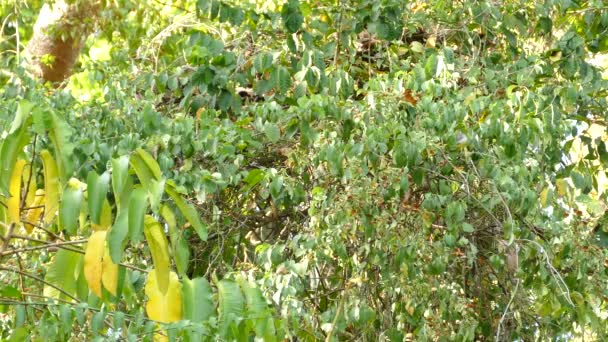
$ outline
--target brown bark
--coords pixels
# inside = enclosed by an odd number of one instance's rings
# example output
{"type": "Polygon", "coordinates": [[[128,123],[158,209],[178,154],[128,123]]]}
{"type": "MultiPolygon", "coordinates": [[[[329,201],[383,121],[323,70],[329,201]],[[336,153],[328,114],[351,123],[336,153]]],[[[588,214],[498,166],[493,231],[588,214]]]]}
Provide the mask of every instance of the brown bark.
{"type": "Polygon", "coordinates": [[[79,0],[72,4],[67,4],[65,0],[55,0],[52,6],[45,4],[42,8],[35,24],[33,38],[28,42],[26,53],[33,73],[45,81],[56,82],[61,82],[70,76],[73,67],[79,55],[80,50],[88,34],[92,31],[95,18],[98,14],[101,6],[98,0],[79,0]]]}

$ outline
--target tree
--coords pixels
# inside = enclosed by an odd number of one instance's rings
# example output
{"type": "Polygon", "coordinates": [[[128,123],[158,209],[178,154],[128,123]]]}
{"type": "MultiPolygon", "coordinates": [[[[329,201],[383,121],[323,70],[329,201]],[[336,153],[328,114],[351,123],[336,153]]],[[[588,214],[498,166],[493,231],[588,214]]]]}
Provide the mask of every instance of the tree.
{"type": "MultiPolygon", "coordinates": [[[[1,141],[0,154],[1,309],[9,315],[0,338],[80,339],[272,340],[544,340],[565,339],[605,340],[608,336],[606,193],[607,189],[606,81],[600,62],[608,51],[605,7],[593,2],[481,2],[325,1],[217,1],[119,1],[103,9],[95,34],[86,40],[74,72],[60,89],[48,89],[19,68],[18,52],[0,60],[1,141]]],[[[15,52],[20,41],[29,41],[32,18],[21,7],[0,4],[0,13],[12,13],[0,44],[15,52]]]]}

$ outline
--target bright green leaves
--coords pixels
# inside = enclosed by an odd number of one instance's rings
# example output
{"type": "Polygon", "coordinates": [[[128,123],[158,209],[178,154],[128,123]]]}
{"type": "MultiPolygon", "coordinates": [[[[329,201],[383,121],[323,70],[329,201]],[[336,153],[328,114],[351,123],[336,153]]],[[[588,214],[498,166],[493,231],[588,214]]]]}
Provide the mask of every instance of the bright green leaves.
{"type": "Polygon", "coordinates": [[[92,223],[99,226],[101,223],[102,209],[109,189],[110,175],[109,173],[103,173],[100,177],[95,171],[90,171],[87,178],[88,205],[89,213],[92,223]]]}
{"type": "Polygon", "coordinates": [[[303,23],[304,19],[301,11],[299,7],[299,0],[290,0],[285,4],[284,4],[281,12],[281,16],[283,20],[285,27],[289,33],[294,33],[298,31],[303,23]]]}
{"type": "Polygon", "coordinates": [[[144,232],[151,253],[155,271],[156,281],[156,285],[161,293],[166,293],[169,286],[169,282],[170,264],[171,266],[168,244],[165,234],[160,223],[150,216],[146,216],[144,232]]]}
{"type": "Polygon", "coordinates": [[[59,215],[59,226],[63,229],[70,235],[75,235],[77,231],[81,205],[83,194],[80,181],[72,177],[68,183],[63,192],[61,200],[59,215]]]}

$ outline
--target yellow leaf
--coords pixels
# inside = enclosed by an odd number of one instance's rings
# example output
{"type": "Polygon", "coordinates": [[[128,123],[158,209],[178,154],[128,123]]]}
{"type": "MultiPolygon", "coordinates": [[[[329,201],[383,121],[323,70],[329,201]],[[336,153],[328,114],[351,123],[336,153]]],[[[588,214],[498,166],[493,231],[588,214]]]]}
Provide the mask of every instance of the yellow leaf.
{"type": "Polygon", "coordinates": [[[106,245],[102,263],[102,281],[103,287],[107,289],[113,296],[117,296],[116,295],[118,280],[118,265],[112,262],[109,252],[109,249],[106,245]]]}
{"type": "Polygon", "coordinates": [[[37,189],[36,180],[34,175],[33,174],[30,181],[31,164],[26,164],[23,174],[23,179],[26,185],[24,186],[28,186],[27,183],[29,179],[29,187],[27,190],[25,202],[25,207],[27,208],[33,206],[34,201],[36,197],[36,193],[37,189]]]}
{"type": "Polygon", "coordinates": [[[146,311],[149,318],[156,321],[164,323],[170,323],[180,320],[182,316],[182,297],[181,284],[176,273],[174,272],[170,272],[168,289],[164,294],[159,290],[156,271],[154,268],[148,275],[147,281],[145,287],[145,293],[148,297],[148,301],[146,305],[146,311]]]}
{"type": "Polygon", "coordinates": [[[540,202],[543,208],[547,206],[547,204],[551,198],[551,195],[552,191],[547,187],[543,189],[540,194],[540,202]]]}
{"type": "Polygon", "coordinates": [[[45,191],[45,212],[44,223],[49,224],[56,216],[59,203],[59,199],[60,187],[56,162],[48,150],[44,150],[40,153],[43,163],[45,191]]]}
{"type": "Polygon", "coordinates": [[[23,218],[25,222],[25,228],[28,234],[31,233],[34,228],[33,224],[38,224],[38,223],[43,212],[45,199],[45,191],[41,189],[35,190],[35,196],[33,202],[26,206],[27,210],[23,218]]]}
{"type": "Polygon", "coordinates": [[[151,252],[154,265],[158,279],[158,288],[162,293],[166,293],[169,285],[170,262],[169,249],[167,239],[160,223],[150,215],[145,216],[145,224],[144,233],[151,252]]]}
{"type": "Polygon", "coordinates": [[[100,220],[100,225],[92,223],[92,229],[95,231],[106,231],[111,227],[112,223],[112,211],[111,206],[107,198],[104,202],[102,209],[100,220]]]}
{"type": "Polygon", "coordinates": [[[23,169],[26,161],[19,159],[15,164],[10,180],[9,184],[9,188],[10,196],[7,201],[8,217],[8,224],[16,223],[20,222],[20,213],[21,191],[21,185],[23,169]]]}
{"type": "Polygon", "coordinates": [[[102,297],[102,279],[101,281],[102,275],[103,265],[102,263],[105,250],[106,231],[98,231],[97,232],[93,232],[89,238],[84,257],[84,275],[90,289],[94,293],[100,298],[102,297]]]}

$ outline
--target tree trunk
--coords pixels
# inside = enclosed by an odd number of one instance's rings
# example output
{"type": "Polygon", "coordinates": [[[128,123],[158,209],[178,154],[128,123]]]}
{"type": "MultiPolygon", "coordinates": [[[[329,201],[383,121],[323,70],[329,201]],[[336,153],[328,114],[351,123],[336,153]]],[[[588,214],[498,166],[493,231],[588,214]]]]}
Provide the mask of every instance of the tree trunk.
{"type": "Polygon", "coordinates": [[[92,31],[95,18],[98,14],[101,7],[98,0],[79,0],[72,4],[67,4],[65,0],[56,0],[52,6],[45,4],[42,8],[35,24],[33,37],[29,42],[26,49],[30,65],[34,74],[45,81],[56,82],[61,82],[71,75],[71,71],[78,57],[81,48],[88,34],[92,31]]]}

